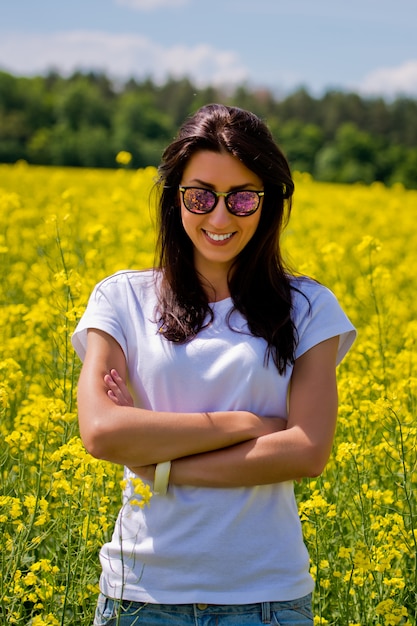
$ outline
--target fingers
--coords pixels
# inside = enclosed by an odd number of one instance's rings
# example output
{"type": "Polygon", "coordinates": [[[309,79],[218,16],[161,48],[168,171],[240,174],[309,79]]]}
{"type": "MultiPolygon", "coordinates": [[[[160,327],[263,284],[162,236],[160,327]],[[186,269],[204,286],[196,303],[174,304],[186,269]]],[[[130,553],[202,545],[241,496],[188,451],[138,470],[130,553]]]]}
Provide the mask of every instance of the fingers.
{"type": "Polygon", "coordinates": [[[111,369],[109,374],[104,375],[104,381],[108,388],[107,395],[113,402],[119,406],[133,406],[133,399],[124,381],[115,369],[111,369]]]}

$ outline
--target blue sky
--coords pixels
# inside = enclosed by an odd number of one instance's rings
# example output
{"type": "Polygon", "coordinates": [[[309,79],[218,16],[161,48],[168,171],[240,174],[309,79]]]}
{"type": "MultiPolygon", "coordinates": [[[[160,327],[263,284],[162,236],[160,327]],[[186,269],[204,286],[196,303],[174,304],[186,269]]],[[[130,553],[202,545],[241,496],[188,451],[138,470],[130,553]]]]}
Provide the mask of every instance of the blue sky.
{"type": "Polygon", "coordinates": [[[42,73],[53,68],[66,75],[76,69],[105,70],[111,77],[123,79],[133,76],[139,79],[150,76],[157,81],[164,81],[169,75],[176,77],[188,76],[197,86],[210,84],[227,85],[245,84],[251,87],[267,88],[282,96],[302,86],[316,96],[329,89],[351,90],[390,98],[399,94],[417,97],[417,0],[240,0],[69,0],[0,0],[0,68],[22,76],[42,73]]]}

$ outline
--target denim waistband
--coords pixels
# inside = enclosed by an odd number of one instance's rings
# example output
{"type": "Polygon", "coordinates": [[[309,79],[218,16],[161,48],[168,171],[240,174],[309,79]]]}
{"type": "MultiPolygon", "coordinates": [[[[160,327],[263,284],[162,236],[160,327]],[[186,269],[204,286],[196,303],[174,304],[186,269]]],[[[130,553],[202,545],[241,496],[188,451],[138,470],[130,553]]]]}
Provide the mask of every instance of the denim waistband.
{"type": "Polygon", "coordinates": [[[223,605],[202,603],[184,604],[159,604],[122,600],[120,604],[124,611],[132,611],[143,608],[146,606],[151,606],[159,611],[163,614],[164,611],[180,615],[196,616],[199,614],[209,613],[213,615],[234,615],[255,613],[260,614],[264,623],[270,623],[271,617],[271,613],[281,611],[285,609],[290,610],[295,610],[305,608],[311,604],[312,593],[297,599],[285,601],[259,602],[261,603],[223,605]]]}

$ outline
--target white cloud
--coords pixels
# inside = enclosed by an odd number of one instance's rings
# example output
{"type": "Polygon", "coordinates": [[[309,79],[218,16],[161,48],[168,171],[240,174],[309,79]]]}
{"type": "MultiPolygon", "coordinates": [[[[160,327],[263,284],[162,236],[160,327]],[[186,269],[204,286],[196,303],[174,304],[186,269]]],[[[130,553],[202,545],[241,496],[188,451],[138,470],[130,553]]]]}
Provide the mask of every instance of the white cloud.
{"type": "Polygon", "coordinates": [[[188,76],[197,85],[218,84],[240,84],[248,78],[248,72],[235,52],[216,49],[208,44],[200,44],[194,47],[182,45],[164,47],[144,36],[80,30],[76,31],[47,34],[13,34],[3,35],[0,39],[0,66],[9,71],[24,75],[30,75],[55,69],[64,74],[70,73],[77,69],[104,71],[111,76],[124,79],[133,76],[139,78],[150,76],[156,81],[164,81],[169,75],[177,78],[188,76]]]}
{"type": "Polygon", "coordinates": [[[133,9],[141,11],[142,10],[148,11],[149,10],[164,8],[173,8],[185,6],[189,4],[190,0],[116,0],[116,4],[123,5],[133,9]]]}
{"type": "Polygon", "coordinates": [[[378,94],[391,97],[399,95],[417,95],[417,59],[415,60],[410,60],[396,67],[385,67],[377,69],[369,73],[361,82],[358,86],[359,90],[363,93],[372,94],[378,94]]]}

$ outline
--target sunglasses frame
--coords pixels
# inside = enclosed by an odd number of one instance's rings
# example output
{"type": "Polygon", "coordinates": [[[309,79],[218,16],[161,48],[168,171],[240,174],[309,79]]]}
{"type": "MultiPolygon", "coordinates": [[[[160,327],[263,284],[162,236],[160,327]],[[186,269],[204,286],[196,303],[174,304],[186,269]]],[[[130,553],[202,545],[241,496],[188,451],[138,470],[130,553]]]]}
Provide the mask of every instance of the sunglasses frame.
{"type": "Polygon", "coordinates": [[[182,199],[185,207],[188,211],[195,215],[206,215],[212,212],[217,205],[220,197],[225,197],[226,210],[233,215],[239,217],[244,217],[252,215],[257,211],[260,205],[261,199],[265,194],[265,191],[259,191],[247,189],[239,189],[228,192],[218,192],[207,188],[191,186],[184,186],[180,185],[179,190],[182,195],[182,199]],[[216,198],[212,208],[207,211],[196,212],[188,208],[185,202],[184,194],[189,189],[195,189],[208,192],[216,198]],[[255,209],[249,212],[240,214],[231,210],[228,203],[228,197],[231,195],[242,192],[248,192],[257,194],[258,198],[258,203],[255,209]]]}

